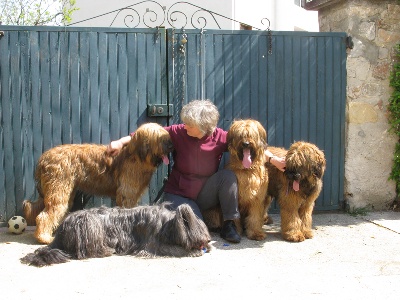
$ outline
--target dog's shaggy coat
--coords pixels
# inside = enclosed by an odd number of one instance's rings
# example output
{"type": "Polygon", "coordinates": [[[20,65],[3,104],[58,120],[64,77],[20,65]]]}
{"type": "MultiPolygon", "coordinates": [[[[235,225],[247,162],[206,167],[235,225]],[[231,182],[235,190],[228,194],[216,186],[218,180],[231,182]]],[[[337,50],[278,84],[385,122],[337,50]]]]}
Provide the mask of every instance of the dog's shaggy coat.
{"type": "Polygon", "coordinates": [[[273,198],[277,199],[280,207],[281,225],[281,232],[284,239],[289,241],[300,242],[313,237],[312,228],[312,214],[315,203],[321,191],[323,183],[322,179],[326,166],[326,162],[324,154],[316,145],[302,141],[298,141],[290,146],[289,150],[275,147],[269,147],[268,150],[277,156],[286,157],[286,169],[283,173],[271,164],[267,163],[269,177],[268,194],[267,201],[269,206],[273,198]]]}
{"type": "Polygon", "coordinates": [[[177,257],[197,257],[210,250],[209,242],[210,236],[206,225],[193,212],[189,205],[185,204],[180,206],[175,210],[170,210],[165,203],[161,205],[149,206],[140,206],[130,209],[117,207],[113,208],[102,207],[98,208],[86,209],[71,213],[61,224],[57,230],[53,242],[20,259],[22,263],[39,267],[67,262],[71,259],[101,258],[115,254],[122,255],[130,255],[144,257],[166,256],[177,257]]]}
{"type": "MultiPolygon", "coordinates": [[[[262,227],[264,222],[264,214],[266,207],[266,198],[268,183],[268,174],[266,166],[266,158],[265,151],[267,147],[267,135],[265,129],[258,121],[250,119],[234,121],[229,129],[227,137],[230,158],[226,168],[232,170],[236,175],[238,182],[238,202],[240,214],[240,222],[236,221],[237,230],[241,235],[244,227],[247,238],[255,240],[262,240],[267,236],[262,227]]],[[[222,219],[222,215],[219,207],[203,212],[204,219],[207,225],[212,229],[221,227],[222,219]]]]}
{"type": "Polygon", "coordinates": [[[23,204],[24,215],[29,225],[36,225],[35,237],[40,243],[49,244],[53,238],[53,233],[74,205],[74,200],[78,194],[105,196],[115,199],[118,206],[129,208],[135,207],[146,189],[154,172],[163,159],[167,162],[166,157],[172,150],[172,143],[168,132],[157,123],[146,123],[138,128],[128,144],[121,150],[117,156],[113,157],[107,153],[105,145],[87,144],[74,144],[57,146],[43,153],[38,162],[35,173],[35,177],[39,198],[36,202],[25,200],[23,204]]]}

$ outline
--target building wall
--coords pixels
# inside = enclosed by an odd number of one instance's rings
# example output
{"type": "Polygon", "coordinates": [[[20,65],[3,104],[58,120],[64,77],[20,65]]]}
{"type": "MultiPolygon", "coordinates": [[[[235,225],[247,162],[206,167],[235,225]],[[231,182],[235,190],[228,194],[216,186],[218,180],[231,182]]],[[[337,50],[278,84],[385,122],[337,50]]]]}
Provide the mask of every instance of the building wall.
{"type": "Polygon", "coordinates": [[[343,31],[353,38],[354,48],[348,52],[347,69],[347,140],[345,170],[345,195],[350,207],[357,208],[365,207],[379,209],[387,208],[392,202],[396,196],[395,185],[394,181],[388,179],[392,167],[396,136],[390,133],[387,117],[387,107],[392,91],[389,85],[389,78],[395,56],[395,47],[400,41],[400,1],[354,0],[346,1],[329,1],[334,4],[321,7],[319,13],[320,31],[343,31]]]}
{"type": "MultiPolygon", "coordinates": [[[[77,0],[78,11],[74,12],[72,21],[75,26],[110,26],[121,27],[125,27],[124,20],[125,15],[130,13],[137,19],[136,13],[131,9],[127,9],[120,13],[116,20],[112,22],[117,12],[109,14],[106,13],[139,3],[141,4],[130,7],[137,10],[141,19],[149,8],[156,13],[148,13],[147,16],[162,22],[163,6],[168,10],[172,7],[171,11],[177,11],[184,12],[189,19],[194,15],[194,22],[200,21],[197,25],[201,28],[203,25],[201,20],[196,17],[204,16],[207,21],[206,29],[220,29],[214,21],[207,13],[201,12],[196,12],[200,7],[221,15],[215,17],[221,29],[240,29],[240,22],[248,24],[260,29],[267,29],[268,22],[261,23],[261,19],[266,18],[270,19],[270,29],[280,31],[291,31],[295,30],[310,31],[319,31],[318,20],[318,13],[313,11],[307,11],[300,7],[295,5],[293,0],[196,0],[186,1],[193,4],[192,6],[185,3],[175,4],[180,1],[174,0],[144,1],[124,0],[116,0],[112,1],[102,0],[77,0]],[[81,22],[81,21],[103,14],[108,14],[101,17],[81,22]],[[230,19],[235,20],[239,22],[232,22],[230,19]]],[[[175,27],[179,28],[183,26],[183,14],[178,13],[174,15],[177,19],[175,27]]],[[[159,26],[160,24],[148,22],[152,27],[159,26]]],[[[166,21],[164,27],[171,27],[166,21]]],[[[190,20],[186,28],[191,28],[190,20]]],[[[136,23],[135,19],[131,24],[136,23]]],[[[127,21],[131,20],[127,17],[127,21]]]]}
{"type": "Polygon", "coordinates": [[[318,13],[313,11],[308,11],[294,4],[294,0],[234,0],[234,10],[233,19],[239,20],[243,22],[257,26],[262,24],[257,23],[264,17],[269,17],[271,24],[271,29],[279,31],[304,31],[317,32],[319,31],[318,20],[318,13]]]}

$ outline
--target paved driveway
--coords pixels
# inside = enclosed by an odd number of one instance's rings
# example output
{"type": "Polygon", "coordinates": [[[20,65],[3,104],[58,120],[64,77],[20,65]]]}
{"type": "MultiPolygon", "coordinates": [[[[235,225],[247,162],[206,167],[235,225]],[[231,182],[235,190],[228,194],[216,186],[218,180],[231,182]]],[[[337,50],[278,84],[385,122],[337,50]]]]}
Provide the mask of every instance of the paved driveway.
{"type": "Polygon", "coordinates": [[[167,258],[145,259],[126,256],[78,261],[42,268],[37,268],[21,264],[18,259],[39,247],[33,236],[33,227],[21,235],[8,234],[5,227],[0,230],[0,297],[4,299],[17,298],[26,300],[31,299],[110,299],[219,299],[268,299],[271,295],[276,299],[357,299],[400,299],[400,212],[378,212],[362,217],[355,217],[348,214],[337,213],[315,214],[314,218],[315,238],[301,243],[292,243],[282,240],[279,231],[279,215],[272,215],[275,223],[270,226],[265,226],[268,235],[265,241],[259,242],[245,239],[238,245],[229,245],[217,235],[212,236],[213,251],[197,258],[167,258]]]}

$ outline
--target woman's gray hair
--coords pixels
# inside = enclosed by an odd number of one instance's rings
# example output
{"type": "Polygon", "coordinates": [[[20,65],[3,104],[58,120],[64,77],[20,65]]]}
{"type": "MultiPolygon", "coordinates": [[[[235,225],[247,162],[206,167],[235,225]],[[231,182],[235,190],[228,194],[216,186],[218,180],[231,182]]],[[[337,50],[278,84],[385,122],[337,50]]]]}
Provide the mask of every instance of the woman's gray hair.
{"type": "Polygon", "coordinates": [[[182,122],[190,126],[195,126],[205,135],[211,135],[217,126],[218,121],[220,116],[217,107],[209,100],[194,100],[183,106],[180,115],[182,122]]]}

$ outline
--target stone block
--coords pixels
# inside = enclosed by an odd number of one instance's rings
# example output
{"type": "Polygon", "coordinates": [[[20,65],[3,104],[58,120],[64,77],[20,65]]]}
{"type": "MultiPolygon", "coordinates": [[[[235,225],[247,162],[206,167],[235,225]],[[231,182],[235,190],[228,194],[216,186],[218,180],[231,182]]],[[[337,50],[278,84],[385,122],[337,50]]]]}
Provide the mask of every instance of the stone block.
{"type": "Polygon", "coordinates": [[[351,123],[357,124],[361,124],[369,122],[370,123],[376,123],[378,120],[378,115],[376,111],[375,110],[373,105],[367,103],[355,102],[350,102],[348,105],[348,121],[351,125],[351,123]]]}

